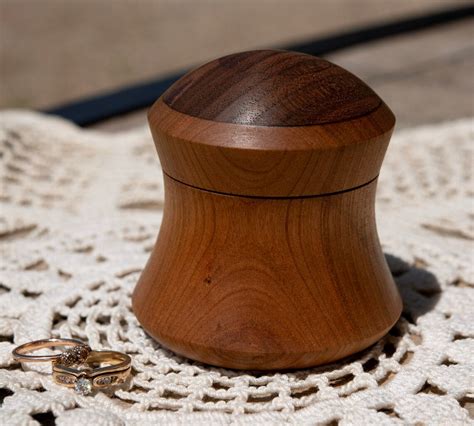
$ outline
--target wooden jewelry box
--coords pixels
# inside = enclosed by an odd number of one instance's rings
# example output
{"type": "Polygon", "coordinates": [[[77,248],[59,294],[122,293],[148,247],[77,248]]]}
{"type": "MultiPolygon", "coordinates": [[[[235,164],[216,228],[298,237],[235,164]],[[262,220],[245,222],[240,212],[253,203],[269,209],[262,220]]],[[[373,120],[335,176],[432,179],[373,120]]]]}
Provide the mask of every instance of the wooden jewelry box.
{"type": "Polygon", "coordinates": [[[347,71],[325,60],[293,52],[262,50],[230,55],[205,64],[180,79],[154,104],[149,113],[149,123],[164,173],[165,201],[163,220],[155,247],[133,294],[133,309],[144,329],[159,342],[177,353],[199,361],[229,368],[266,370],[308,367],[336,360],[366,348],[384,335],[400,317],[402,304],[378,241],[374,211],[377,178],[395,122],[392,112],[368,86],[347,71]]]}

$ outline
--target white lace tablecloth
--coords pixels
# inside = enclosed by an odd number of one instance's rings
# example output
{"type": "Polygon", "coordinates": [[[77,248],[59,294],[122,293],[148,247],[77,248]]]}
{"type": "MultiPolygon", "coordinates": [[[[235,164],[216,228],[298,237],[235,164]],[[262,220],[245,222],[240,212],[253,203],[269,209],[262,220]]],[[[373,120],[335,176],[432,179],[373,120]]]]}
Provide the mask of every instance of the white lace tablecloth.
{"type": "Polygon", "coordinates": [[[333,365],[293,372],[267,373],[240,372],[211,367],[176,356],[146,336],[130,309],[130,295],[156,238],[162,216],[163,192],[161,169],[147,128],[114,135],[81,130],[62,120],[22,111],[0,112],[1,180],[0,251],[0,402],[0,425],[19,425],[43,423],[62,425],[231,424],[272,424],[276,423],[349,425],[436,424],[473,424],[474,379],[473,196],[473,122],[466,120],[395,132],[379,181],[377,209],[380,238],[390,266],[404,300],[404,315],[388,335],[374,346],[357,355],[333,365]],[[109,393],[81,396],[52,382],[48,366],[36,364],[21,366],[12,360],[11,351],[18,343],[50,337],[75,337],[87,340],[94,349],[110,348],[130,354],[133,359],[133,377],[130,383],[109,393]]]}

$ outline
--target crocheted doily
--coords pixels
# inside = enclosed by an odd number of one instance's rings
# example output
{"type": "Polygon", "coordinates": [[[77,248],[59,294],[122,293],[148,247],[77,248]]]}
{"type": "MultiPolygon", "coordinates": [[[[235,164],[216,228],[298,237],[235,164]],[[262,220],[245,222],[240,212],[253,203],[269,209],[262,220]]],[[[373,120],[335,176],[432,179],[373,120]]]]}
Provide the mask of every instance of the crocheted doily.
{"type": "Polygon", "coordinates": [[[82,130],[64,121],[28,112],[14,111],[0,113],[1,124],[2,176],[0,232],[1,251],[0,286],[0,402],[0,424],[17,425],[54,422],[59,425],[102,425],[174,423],[199,424],[227,423],[252,424],[287,422],[298,424],[473,424],[474,370],[473,187],[472,122],[467,120],[395,132],[380,176],[377,203],[378,226],[383,248],[404,301],[404,314],[389,334],[372,347],[342,362],[322,367],[290,372],[268,373],[241,372],[212,367],[179,357],[155,343],[142,329],[131,311],[130,295],[153,246],[162,217],[163,191],[161,171],[147,128],[114,135],[82,130]],[[133,359],[133,377],[123,387],[88,397],[52,383],[49,366],[37,364],[20,365],[12,360],[11,351],[16,344],[47,337],[74,337],[86,340],[95,349],[109,348],[130,354],[133,359]]]}

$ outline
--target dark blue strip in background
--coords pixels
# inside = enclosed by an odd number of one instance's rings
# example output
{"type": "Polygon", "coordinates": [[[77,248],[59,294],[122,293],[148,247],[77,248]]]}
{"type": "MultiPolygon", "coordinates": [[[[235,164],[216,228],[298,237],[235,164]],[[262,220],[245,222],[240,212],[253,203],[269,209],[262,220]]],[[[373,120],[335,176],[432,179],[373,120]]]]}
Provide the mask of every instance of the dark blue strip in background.
{"type": "MultiPolygon", "coordinates": [[[[175,74],[166,76],[159,79],[130,86],[114,91],[90,97],[43,111],[45,112],[63,117],[81,126],[85,126],[148,107],[172,84],[187,72],[183,71],[175,74]]],[[[283,47],[283,49],[302,52],[318,56],[356,45],[405,33],[429,28],[438,25],[474,16],[474,6],[464,6],[447,10],[438,11],[430,14],[357,29],[299,44],[283,47]]]]}

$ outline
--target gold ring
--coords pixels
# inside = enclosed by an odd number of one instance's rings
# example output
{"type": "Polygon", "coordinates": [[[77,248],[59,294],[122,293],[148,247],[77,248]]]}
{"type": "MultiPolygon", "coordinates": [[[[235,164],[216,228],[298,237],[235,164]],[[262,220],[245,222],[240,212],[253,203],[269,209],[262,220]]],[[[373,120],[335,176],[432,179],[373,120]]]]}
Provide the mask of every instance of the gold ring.
{"type": "Polygon", "coordinates": [[[91,351],[84,364],[79,368],[75,368],[61,364],[60,362],[53,363],[53,378],[56,383],[63,386],[74,388],[76,392],[86,396],[91,393],[93,389],[98,388],[98,389],[119,384],[125,382],[131,371],[131,358],[124,353],[112,351],[91,351]],[[108,364],[105,366],[101,365],[108,364]]]}
{"type": "Polygon", "coordinates": [[[68,366],[81,363],[85,361],[91,351],[91,348],[83,342],[77,339],[55,339],[50,339],[39,340],[26,343],[15,348],[12,352],[14,359],[20,362],[45,362],[49,361],[54,362],[59,362],[63,365],[68,366]],[[73,347],[63,352],[50,355],[29,355],[29,353],[45,348],[56,347],[67,347],[70,346],[73,347]]]}

